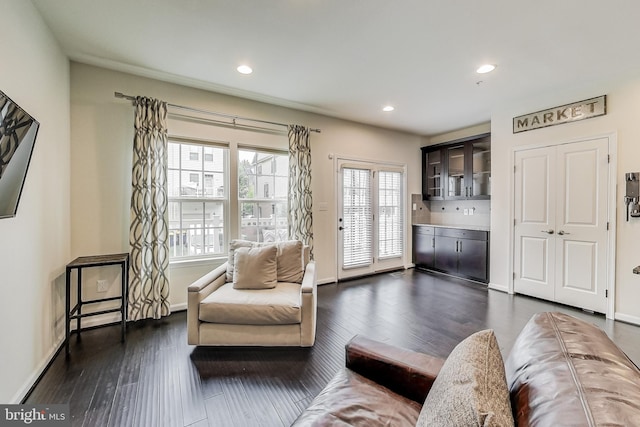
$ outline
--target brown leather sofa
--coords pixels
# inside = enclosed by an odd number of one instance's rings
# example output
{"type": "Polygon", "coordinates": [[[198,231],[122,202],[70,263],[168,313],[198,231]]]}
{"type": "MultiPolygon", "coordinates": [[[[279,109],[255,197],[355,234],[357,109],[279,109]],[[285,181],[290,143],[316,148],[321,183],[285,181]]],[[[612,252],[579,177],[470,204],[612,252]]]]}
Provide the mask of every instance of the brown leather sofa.
{"type": "MultiPolygon", "coordinates": [[[[640,426],[640,371],[600,328],[568,315],[554,312],[536,314],[521,331],[505,363],[506,385],[509,394],[514,421],[507,423],[485,423],[484,425],[508,425],[512,422],[520,426],[640,426]]],[[[445,361],[420,353],[387,345],[357,335],[346,345],[346,365],[295,422],[294,426],[378,426],[402,426],[427,425],[418,419],[422,406],[445,361]]]]}

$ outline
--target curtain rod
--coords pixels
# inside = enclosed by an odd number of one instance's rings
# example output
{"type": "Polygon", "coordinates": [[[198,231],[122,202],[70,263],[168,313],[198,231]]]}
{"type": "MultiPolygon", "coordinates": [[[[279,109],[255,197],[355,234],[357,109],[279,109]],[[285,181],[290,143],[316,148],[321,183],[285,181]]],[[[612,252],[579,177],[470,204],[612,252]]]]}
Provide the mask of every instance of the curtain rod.
{"type": "MultiPolygon", "coordinates": [[[[235,115],[228,114],[193,108],[175,104],[167,103],[167,106],[178,109],[186,110],[203,114],[214,115],[229,118],[234,120],[240,120],[249,121],[268,124],[279,126],[288,127],[288,125],[281,123],[249,118],[235,115]]],[[[136,98],[130,95],[126,95],[120,92],[114,92],[114,96],[117,98],[121,98],[126,99],[133,102],[136,98]]],[[[321,129],[308,129],[313,132],[321,133],[321,129]]]]}

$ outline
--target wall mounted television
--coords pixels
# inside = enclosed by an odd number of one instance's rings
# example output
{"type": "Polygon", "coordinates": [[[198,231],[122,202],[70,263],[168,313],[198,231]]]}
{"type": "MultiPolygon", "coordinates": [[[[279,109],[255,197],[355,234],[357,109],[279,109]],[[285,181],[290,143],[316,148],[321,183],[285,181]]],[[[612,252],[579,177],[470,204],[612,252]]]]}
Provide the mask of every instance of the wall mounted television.
{"type": "Polygon", "coordinates": [[[16,214],[39,127],[39,123],[0,90],[0,219],[14,217],[16,214]]]}

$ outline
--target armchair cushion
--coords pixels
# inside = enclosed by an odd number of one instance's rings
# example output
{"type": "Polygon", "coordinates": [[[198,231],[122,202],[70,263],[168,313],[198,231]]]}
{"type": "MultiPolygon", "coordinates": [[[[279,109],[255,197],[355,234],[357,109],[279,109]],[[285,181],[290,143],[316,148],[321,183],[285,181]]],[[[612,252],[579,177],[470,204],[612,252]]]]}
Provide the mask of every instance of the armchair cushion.
{"type": "Polygon", "coordinates": [[[245,248],[247,247],[238,248],[235,252],[233,283],[234,289],[270,289],[276,287],[277,279],[277,263],[276,265],[277,249],[275,246],[265,246],[259,247],[245,248]]]}
{"type": "Polygon", "coordinates": [[[418,427],[429,426],[494,426],[498,427],[514,425],[502,357],[493,330],[485,330],[473,334],[456,346],[443,365],[423,405],[417,425],[418,427]]]}
{"type": "Polygon", "coordinates": [[[301,322],[301,310],[300,285],[295,283],[279,282],[274,289],[235,289],[232,283],[226,283],[208,296],[200,303],[199,320],[205,322],[225,324],[260,325],[275,325],[296,324],[301,322]]]}

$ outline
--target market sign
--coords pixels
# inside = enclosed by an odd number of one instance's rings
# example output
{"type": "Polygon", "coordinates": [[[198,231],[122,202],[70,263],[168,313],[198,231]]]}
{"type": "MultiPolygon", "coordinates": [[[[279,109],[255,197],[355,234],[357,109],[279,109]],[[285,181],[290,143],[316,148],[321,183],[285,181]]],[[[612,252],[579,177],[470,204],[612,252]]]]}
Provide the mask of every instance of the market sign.
{"type": "Polygon", "coordinates": [[[529,114],[513,118],[513,134],[517,133],[545,127],[577,121],[604,115],[606,114],[606,94],[598,97],[557,107],[552,108],[529,114]]]}

